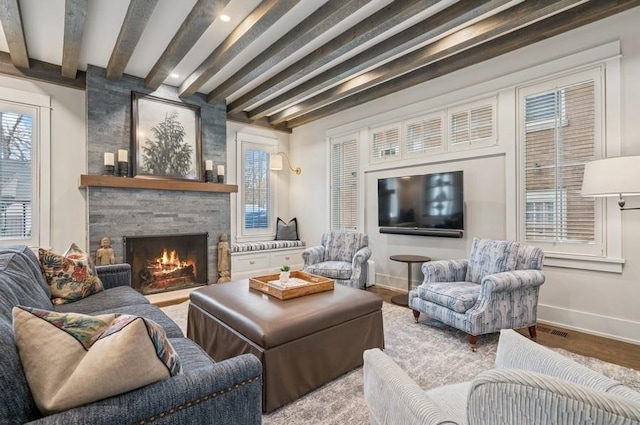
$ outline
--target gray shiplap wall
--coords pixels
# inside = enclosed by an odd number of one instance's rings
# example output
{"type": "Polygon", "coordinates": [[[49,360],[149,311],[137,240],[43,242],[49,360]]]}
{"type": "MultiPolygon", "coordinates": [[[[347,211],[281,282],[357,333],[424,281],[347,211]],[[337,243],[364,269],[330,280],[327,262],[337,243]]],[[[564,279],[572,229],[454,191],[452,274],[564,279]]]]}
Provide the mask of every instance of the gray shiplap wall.
{"type": "MultiPolygon", "coordinates": [[[[209,282],[217,281],[217,242],[221,233],[230,234],[230,195],[226,193],[152,190],[90,187],[87,191],[88,229],[88,245],[92,253],[97,249],[103,236],[110,236],[118,263],[123,261],[123,236],[156,235],[209,232],[209,282]]],[[[144,89],[144,79],[125,75],[118,81],[106,80],[106,70],[90,65],[87,71],[87,157],[89,174],[102,174],[104,152],[113,152],[117,155],[117,149],[127,149],[131,153],[130,127],[131,115],[131,92],[135,91],[175,101],[183,101],[178,97],[176,88],[164,85],[154,92],[144,89]]],[[[205,96],[197,94],[184,101],[201,107],[203,160],[210,159],[217,165],[226,163],[226,107],[223,103],[207,104],[205,96]]]]}

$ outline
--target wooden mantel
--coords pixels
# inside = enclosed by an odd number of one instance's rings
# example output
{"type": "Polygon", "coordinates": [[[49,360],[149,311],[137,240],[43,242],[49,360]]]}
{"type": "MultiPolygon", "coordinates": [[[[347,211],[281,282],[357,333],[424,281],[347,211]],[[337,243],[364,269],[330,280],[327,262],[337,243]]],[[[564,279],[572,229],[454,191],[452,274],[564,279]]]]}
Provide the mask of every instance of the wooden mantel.
{"type": "Polygon", "coordinates": [[[151,189],[162,190],[185,191],[214,192],[223,192],[236,193],[238,189],[237,185],[214,183],[210,183],[198,181],[180,180],[157,178],[138,178],[120,177],[100,175],[88,175],[84,174],[80,176],[80,188],[91,187],[107,187],[133,189],[151,189]]]}

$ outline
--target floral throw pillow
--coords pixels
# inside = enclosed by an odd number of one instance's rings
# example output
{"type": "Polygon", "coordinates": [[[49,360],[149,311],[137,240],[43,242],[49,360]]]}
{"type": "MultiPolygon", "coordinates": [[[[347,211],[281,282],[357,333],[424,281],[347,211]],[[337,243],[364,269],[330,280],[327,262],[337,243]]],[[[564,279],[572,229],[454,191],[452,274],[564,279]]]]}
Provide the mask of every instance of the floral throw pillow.
{"type": "Polygon", "coordinates": [[[94,316],[76,313],[61,313],[17,305],[12,311],[15,340],[28,383],[38,409],[46,415],[62,411],[126,392],[181,373],[181,364],[178,356],[161,326],[150,320],[132,315],[110,314],[94,316]]]}
{"type": "Polygon", "coordinates": [[[39,249],[39,258],[41,267],[45,278],[50,288],[53,304],[64,304],[73,302],[99,292],[103,290],[103,285],[99,278],[89,255],[73,243],[64,255],[60,255],[48,250],[39,249]]]}

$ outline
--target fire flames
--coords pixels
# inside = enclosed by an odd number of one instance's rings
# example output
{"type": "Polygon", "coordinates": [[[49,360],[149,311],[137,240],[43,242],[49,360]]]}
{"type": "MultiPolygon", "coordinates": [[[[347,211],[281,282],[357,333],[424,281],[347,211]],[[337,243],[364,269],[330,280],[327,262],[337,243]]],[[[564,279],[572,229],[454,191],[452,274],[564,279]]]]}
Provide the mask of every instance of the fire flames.
{"type": "Polygon", "coordinates": [[[188,267],[190,263],[186,261],[181,261],[176,251],[175,250],[169,251],[165,248],[163,248],[162,256],[156,259],[154,263],[149,264],[149,269],[153,270],[152,274],[155,278],[159,278],[165,275],[173,273],[181,269],[188,267]]]}

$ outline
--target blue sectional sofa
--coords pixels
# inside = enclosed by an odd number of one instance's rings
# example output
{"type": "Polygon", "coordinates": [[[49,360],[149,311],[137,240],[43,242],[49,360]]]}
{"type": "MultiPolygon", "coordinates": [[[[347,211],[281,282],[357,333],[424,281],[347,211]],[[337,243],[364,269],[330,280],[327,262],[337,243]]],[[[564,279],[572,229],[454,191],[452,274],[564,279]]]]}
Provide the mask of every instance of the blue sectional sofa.
{"type": "Polygon", "coordinates": [[[73,303],[54,306],[51,301],[49,289],[41,272],[36,255],[27,246],[0,247],[0,424],[124,424],[128,423],[191,424],[261,424],[262,365],[254,355],[243,355],[216,363],[194,343],[183,335],[179,327],[158,308],[150,304],[146,298],[130,287],[130,268],[128,264],[98,266],[97,270],[105,290],[73,303]],[[62,312],[74,312],[94,315],[110,313],[120,313],[140,316],[153,320],[162,326],[179,356],[182,366],[181,374],[120,395],[44,417],[37,409],[28,386],[14,339],[12,319],[12,307],[20,305],[62,312]]]}

